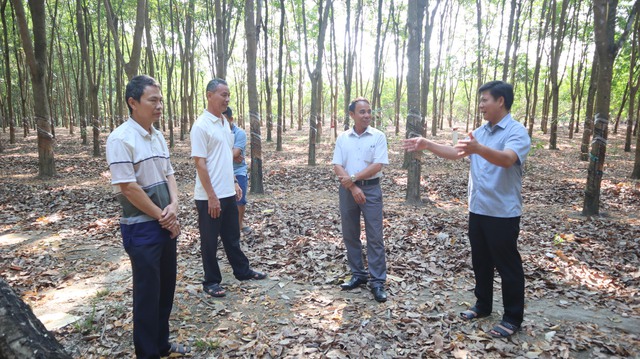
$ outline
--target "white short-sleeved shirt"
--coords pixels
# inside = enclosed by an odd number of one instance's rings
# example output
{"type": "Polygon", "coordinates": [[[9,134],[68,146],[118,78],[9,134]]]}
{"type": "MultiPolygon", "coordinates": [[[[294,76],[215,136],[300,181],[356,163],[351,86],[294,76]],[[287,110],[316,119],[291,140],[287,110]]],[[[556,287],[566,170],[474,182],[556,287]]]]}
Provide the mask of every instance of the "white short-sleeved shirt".
{"type": "MultiPolygon", "coordinates": [[[[218,198],[224,198],[235,196],[235,191],[232,148],[234,143],[234,136],[230,129],[229,123],[226,119],[218,117],[205,110],[195,122],[190,132],[191,144],[191,157],[200,157],[206,159],[206,165],[212,186],[218,198]]],[[[196,171],[194,194],[194,200],[209,200],[196,171]]]]}
{"type": "MultiPolygon", "coordinates": [[[[340,134],[336,141],[332,164],[342,166],[350,176],[363,170],[373,163],[379,163],[385,165],[389,163],[386,137],[384,133],[370,126],[359,136],[352,128],[340,134]]],[[[369,179],[378,178],[382,176],[382,171],[380,171],[369,179]]]]}

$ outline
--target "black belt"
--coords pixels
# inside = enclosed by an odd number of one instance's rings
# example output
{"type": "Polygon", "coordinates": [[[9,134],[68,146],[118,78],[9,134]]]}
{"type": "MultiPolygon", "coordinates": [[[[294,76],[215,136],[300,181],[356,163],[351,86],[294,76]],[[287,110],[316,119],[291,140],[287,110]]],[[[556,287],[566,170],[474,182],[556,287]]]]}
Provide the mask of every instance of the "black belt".
{"type": "Polygon", "coordinates": [[[375,179],[363,180],[355,181],[354,183],[358,186],[376,185],[379,184],[380,180],[380,178],[373,178],[375,179]]]}

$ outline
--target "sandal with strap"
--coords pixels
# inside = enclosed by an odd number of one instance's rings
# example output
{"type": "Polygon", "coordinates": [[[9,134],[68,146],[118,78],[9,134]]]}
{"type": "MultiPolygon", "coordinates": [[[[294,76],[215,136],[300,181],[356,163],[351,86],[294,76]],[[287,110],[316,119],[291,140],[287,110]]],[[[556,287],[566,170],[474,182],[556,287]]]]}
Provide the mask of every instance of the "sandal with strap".
{"type": "Polygon", "coordinates": [[[204,292],[208,294],[213,297],[225,297],[226,293],[224,289],[218,283],[214,283],[203,288],[204,292]]]}
{"type": "Polygon", "coordinates": [[[177,343],[170,343],[170,347],[168,353],[163,356],[168,357],[175,357],[188,355],[191,351],[191,347],[183,344],[177,343]]]}
{"type": "Polygon", "coordinates": [[[250,275],[246,277],[239,278],[237,279],[241,281],[254,280],[262,280],[268,277],[267,276],[267,275],[268,274],[255,271],[252,270],[250,275]]]}
{"type": "Polygon", "coordinates": [[[520,328],[520,327],[510,323],[503,320],[498,324],[496,325],[487,333],[495,338],[507,338],[517,332],[520,328]]]}
{"type": "Polygon", "coordinates": [[[460,317],[464,320],[469,321],[482,318],[487,317],[491,314],[489,313],[481,313],[476,306],[473,307],[460,313],[460,317]]]}

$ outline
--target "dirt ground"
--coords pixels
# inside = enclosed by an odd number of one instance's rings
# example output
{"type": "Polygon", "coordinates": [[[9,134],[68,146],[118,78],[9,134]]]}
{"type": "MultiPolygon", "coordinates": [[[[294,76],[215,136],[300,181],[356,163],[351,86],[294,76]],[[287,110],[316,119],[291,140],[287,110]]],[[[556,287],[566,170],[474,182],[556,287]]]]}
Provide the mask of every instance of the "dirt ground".
{"type": "MultiPolygon", "coordinates": [[[[367,290],[339,291],[338,284],[349,278],[337,205],[337,184],[330,165],[333,143],[328,138],[318,145],[317,166],[307,166],[306,131],[289,131],[285,135],[285,151],[275,152],[275,143],[263,143],[265,193],[248,195],[247,222],[254,232],[242,238],[243,247],[254,268],[270,273],[265,281],[238,282],[233,276],[222,250],[219,255],[227,297],[214,299],[201,292],[202,271],[195,211],[192,199],[195,172],[189,156],[189,143],[178,141],[172,155],[180,192],[183,233],[179,240],[178,282],[172,323],[172,339],[192,345],[194,358],[241,357],[306,358],[496,357],[567,358],[640,357],[640,271],[638,267],[640,251],[640,182],[628,178],[633,165],[633,154],[622,152],[622,135],[610,135],[601,199],[602,216],[588,218],[580,215],[587,163],[578,160],[578,139],[569,140],[562,134],[559,151],[546,150],[546,135],[536,133],[526,170],[523,193],[525,201],[520,243],[527,283],[525,320],[521,332],[507,340],[492,340],[486,333],[502,315],[500,284],[496,278],[493,316],[472,323],[460,321],[458,313],[474,303],[473,282],[466,232],[466,189],[468,165],[465,161],[448,162],[425,153],[422,166],[424,207],[405,205],[406,173],[402,168],[401,138],[387,131],[391,163],[384,171],[385,227],[389,301],[379,305],[367,290]]],[[[122,248],[118,227],[119,207],[110,194],[106,160],[91,157],[91,147],[78,145],[79,140],[58,129],[57,161],[58,177],[47,181],[37,179],[35,137],[30,136],[0,153],[0,272],[75,358],[132,358],[131,277],[128,259],[122,248]]],[[[437,140],[447,142],[451,135],[445,128],[437,140]]]]}

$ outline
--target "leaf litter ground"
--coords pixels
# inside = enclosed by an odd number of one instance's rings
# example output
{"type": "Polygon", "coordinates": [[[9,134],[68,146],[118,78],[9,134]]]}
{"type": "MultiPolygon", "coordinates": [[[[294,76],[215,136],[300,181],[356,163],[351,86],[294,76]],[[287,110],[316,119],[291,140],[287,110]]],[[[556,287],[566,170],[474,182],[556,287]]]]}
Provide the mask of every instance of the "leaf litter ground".
{"type": "MultiPolygon", "coordinates": [[[[336,182],[330,163],[334,144],[327,140],[317,146],[317,166],[307,167],[306,133],[289,130],[285,135],[285,151],[275,152],[275,143],[263,143],[265,195],[250,194],[246,220],[254,232],[241,238],[244,250],[255,269],[270,273],[266,281],[240,282],[234,279],[222,249],[219,255],[228,297],[216,300],[201,292],[202,273],[196,215],[192,199],[194,168],[189,157],[189,144],[178,141],[172,158],[179,184],[183,230],[178,249],[178,282],[171,324],[173,340],[191,344],[194,357],[337,358],[459,357],[594,358],[640,356],[640,268],[640,182],[627,179],[633,165],[633,154],[620,151],[622,136],[611,135],[601,195],[601,217],[580,217],[587,164],[577,160],[578,139],[564,140],[559,151],[548,150],[536,139],[527,164],[523,188],[525,206],[519,243],[526,274],[526,311],[522,331],[508,340],[495,340],[485,334],[502,316],[499,276],[495,284],[494,315],[471,323],[459,320],[458,313],[474,303],[473,282],[466,231],[467,215],[466,192],[468,162],[441,160],[428,153],[423,156],[423,207],[404,205],[406,179],[398,137],[389,134],[390,166],[384,169],[385,233],[390,301],[378,305],[365,288],[343,293],[337,285],[349,277],[340,231],[336,182]]],[[[59,177],[49,181],[38,180],[34,135],[20,141],[0,154],[0,273],[19,293],[75,358],[132,357],[131,279],[128,259],[121,246],[118,224],[119,209],[111,194],[105,158],[92,158],[89,147],[59,128],[56,156],[59,177]]],[[[446,132],[438,138],[443,142],[450,138],[446,132]]]]}

